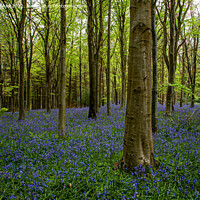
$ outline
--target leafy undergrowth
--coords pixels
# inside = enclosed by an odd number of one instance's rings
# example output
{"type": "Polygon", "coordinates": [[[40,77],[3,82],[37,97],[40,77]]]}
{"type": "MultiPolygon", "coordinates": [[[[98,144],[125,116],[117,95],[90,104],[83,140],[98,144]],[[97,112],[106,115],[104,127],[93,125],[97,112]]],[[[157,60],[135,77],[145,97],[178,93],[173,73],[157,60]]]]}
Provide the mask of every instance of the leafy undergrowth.
{"type": "Polygon", "coordinates": [[[108,199],[196,199],[200,199],[200,124],[200,107],[198,106],[192,109],[187,106],[181,107],[175,106],[176,111],[171,118],[164,117],[164,107],[159,104],[158,109],[159,113],[158,134],[153,136],[155,153],[156,158],[160,161],[160,167],[156,170],[148,169],[148,175],[142,172],[146,170],[142,167],[137,167],[133,173],[129,173],[119,170],[113,170],[112,164],[116,163],[121,158],[123,146],[123,138],[125,122],[125,110],[120,110],[118,106],[112,106],[112,117],[106,117],[106,107],[101,108],[99,115],[97,120],[88,120],[87,116],[88,112],[88,108],[76,109],[66,109],[66,128],[67,136],[65,140],[60,140],[57,136],[58,114],[58,110],[52,110],[51,114],[47,114],[44,110],[36,110],[26,114],[26,121],[18,121],[17,118],[18,113],[14,114],[8,113],[3,114],[0,119],[0,199],[108,199]]]}

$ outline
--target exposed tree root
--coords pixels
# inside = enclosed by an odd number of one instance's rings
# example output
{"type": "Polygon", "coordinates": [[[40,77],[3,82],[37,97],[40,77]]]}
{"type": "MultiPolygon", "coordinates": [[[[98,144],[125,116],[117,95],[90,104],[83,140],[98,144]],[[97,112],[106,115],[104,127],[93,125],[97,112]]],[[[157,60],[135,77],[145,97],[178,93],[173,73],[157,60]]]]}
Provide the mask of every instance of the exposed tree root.
{"type": "MultiPolygon", "coordinates": [[[[129,169],[126,164],[123,157],[119,160],[119,161],[113,164],[113,170],[124,169],[128,170],[129,171],[133,171],[133,169],[129,169]]],[[[160,165],[160,162],[156,159],[154,159],[154,163],[153,167],[154,169],[158,169],[160,165]]],[[[150,166],[144,162],[143,166],[150,166]]]]}

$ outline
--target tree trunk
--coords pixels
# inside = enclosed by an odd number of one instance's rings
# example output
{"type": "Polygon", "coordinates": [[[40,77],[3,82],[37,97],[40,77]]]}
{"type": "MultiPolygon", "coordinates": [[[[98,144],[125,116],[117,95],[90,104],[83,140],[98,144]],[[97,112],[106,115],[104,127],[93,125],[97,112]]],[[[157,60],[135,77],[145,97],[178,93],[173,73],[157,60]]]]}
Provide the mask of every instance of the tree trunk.
{"type": "Polygon", "coordinates": [[[58,127],[59,131],[58,134],[60,138],[64,138],[66,137],[65,112],[65,77],[66,59],[66,15],[65,4],[65,0],[60,0],[61,21],[60,40],[60,57],[59,82],[59,123],[58,127]]]}
{"type": "Polygon", "coordinates": [[[160,14],[158,8],[157,10],[158,16],[160,21],[162,25],[164,37],[163,48],[163,55],[166,65],[168,69],[168,84],[166,100],[166,106],[165,113],[168,117],[172,114],[173,102],[174,83],[177,58],[178,53],[180,46],[181,45],[178,45],[181,31],[181,27],[184,22],[184,20],[191,3],[191,1],[187,2],[187,4],[186,5],[186,1],[165,0],[164,3],[164,17],[163,21],[162,18],[160,14]],[[170,36],[168,36],[167,27],[168,16],[169,14],[169,18],[170,36]],[[168,39],[169,37],[169,49],[167,53],[168,39]]]}
{"type": "MultiPolygon", "coordinates": [[[[184,84],[185,82],[185,60],[184,55],[185,57],[184,53],[184,49],[183,48],[182,62],[182,70],[181,83],[182,87],[186,84],[184,84]]],[[[181,87],[180,101],[180,107],[184,106],[183,105],[184,100],[183,99],[184,93],[183,95],[184,91],[183,93],[183,87],[182,89],[181,87]]]]}
{"type": "Polygon", "coordinates": [[[121,2],[116,2],[116,6],[114,7],[116,14],[118,26],[119,32],[120,53],[121,75],[121,98],[120,102],[121,102],[120,108],[122,109],[125,107],[126,101],[126,48],[127,50],[126,45],[127,42],[126,37],[125,27],[126,17],[126,11],[128,6],[127,2],[129,1],[119,1],[121,2]]]}
{"type": "Polygon", "coordinates": [[[104,90],[105,86],[104,77],[104,69],[102,65],[102,106],[106,105],[105,104],[105,97],[104,90]]]}
{"type": "Polygon", "coordinates": [[[82,84],[81,86],[82,82],[82,51],[81,53],[82,49],[82,40],[81,42],[82,38],[82,19],[81,17],[81,21],[80,34],[80,39],[79,54],[79,86],[80,100],[80,109],[82,106],[82,84]]]}
{"type": "Polygon", "coordinates": [[[111,18],[111,0],[109,0],[108,18],[108,41],[107,45],[108,43],[107,56],[107,115],[110,116],[111,114],[110,99],[110,58],[111,60],[110,53],[110,34],[111,18]]]}
{"type": "Polygon", "coordinates": [[[39,100],[40,104],[40,109],[42,109],[42,86],[41,84],[39,88],[40,92],[40,96],[39,100]]]}
{"type": "Polygon", "coordinates": [[[87,69],[86,65],[84,65],[84,72],[85,70],[84,75],[84,107],[88,106],[87,105],[88,96],[87,93],[88,95],[87,90],[87,86],[88,86],[86,77],[86,73],[87,69]]]}
{"type": "MultiPolygon", "coordinates": [[[[10,55],[11,57],[11,85],[14,86],[15,85],[14,76],[13,62],[15,62],[13,60],[13,52],[11,52],[12,55],[10,55]]],[[[15,99],[14,88],[12,88],[11,95],[11,110],[13,114],[15,111],[15,99]]]]}
{"type": "MultiPolygon", "coordinates": [[[[94,24],[95,30],[95,35],[94,39],[95,43],[94,48],[94,63],[96,70],[96,113],[99,113],[99,45],[98,34],[99,26],[98,28],[97,12],[97,7],[96,0],[94,0],[94,18],[95,26],[94,24]]],[[[100,15],[101,17],[103,16],[101,15],[100,15]]]]}
{"type": "Polygon", "coordinates": [[[153,69],[153,80],[152,97],[152,131],[153,133],[157,133],[158,119],[157,107],[158,95],[158,83],[157,66],[157,38],[155,22],[156,13],[155,12],[156,0],[151,0],[151,10],[152,34],[152,43],[153,41],[152,47],[152,51],[153,69]]]}
{"type": "Polygon", "coordinates": [[[117,85],[117,79],[116,75],[117,77],[116,71],[117,73],[117,64],[116,67],[113,72],[114,78],[114,102],[117,106],[118,104],[118,98],[117,85]]]}
{"type": "Polygon", "coordinates": [[[50,113],[51,111],[51,99],[50,95],[51,85],[50,81],[51,81],[50,64],[49,47],[49,40],[50,24],[49,7],[49,0],[45,0],[46,8],[46,14],[45,27],[46,31],[45,42],[45,56],[46,72],[46,105],[47,113],[50,113]]]}
{"type": "Polygon", "coordinates": [[[36,101],[37,109],[38,109],[42,108],[40,106],[40,88],[41,87],[37,86],[37,96],[36,101]]]}
{"type": "MultiPolygon", "coordinates": [[[[14,37],[11,33],[11,37],[12,37],[10,40],[10,36],[9,39],[8,43],[9,47],[10,63],[10,69],[11,85],[13,87],[15,85],[14,74],[14,37]],[[10,42],[11,39],[12,42],[10,42]]],[[[10,100],[10,105],[11,103],[9,110],[10,112],[11,110],[13,114],[15,111],[14,106],[15,108],[15,99],[14,88],[12,88],[11,93],[10,100]]]]}
{"type": "Polygon", "coordinates": [[[199,35],[195,34],[194,33],[193,42],[193,80],[191,88],[192,95],[191,104],[191,108],[195,106],[194,105],[195,95],[194,97],[195,91],[196,79],[197,63],[197,55],[199,43],[199,35]]]}
{"type": "MultiPolygon", "coordinates": [[[[17,67],[14,68],[15,79],[16,85],[19,85],[19,69],[18,71],[17,67]]],[[[18,94],[16,95],[15,96],[15,110],[18,111],[19,111],[19,104],[18,100],[19,102],[19,98],[18,94]]],[[[14,60],[15,66],[18,66],[18,62],[17,55],[18,54],[16,51],[16,55],[14,60]]]]}
{"type": "Polygon", "coordinates": [[[77,76],[75,73],[74,77],[74,81],[73,86],[74,90],[73,99],[72,97],[73,101],[72,102],[74,103],[72,103],[75,108],[76,106],[77,108],[77,100],[78,102],[77,95],[77,76]]]}
{"type": "MultiPolygon", "coordinates": [[[[30,111],[31,107],[31,72],[30,74],[31,70],[32,61],[33,51],[33,38],[31,32],[32,29],[31,24],[31,8],[29,11],[29,33],[30,45],[30,49],[29,58],[28,62],[26,66],[27,66],[27,79],[26,84],[27,82],[26,89],[27,89],[26,94],[27,95],[26,98],[26,108],[28,112],[30,111]]],[[[32,0],[30,2],[30,6],[32,6],[32,0]]]]}
{"type": "Polygon", "coordinates": [[[186,41],[185,42],[185,47],[184,45],[185,50],[185,54],[187,61],[187,70],[189,75],[189,79],[191,90],[191,107],[194,107],[194,103],[195,95],[194,97],[195,89],[196,78],[197,64],[197,51],[198,49],[199,39],[198,35],[194,34],[193,35],[193,43],[191,55],[189,55],[189,48],[188,50],[189,41],[187,46],[186,41]],[[190,62],[190,58],[192,58],[191,60],[190,62]]]}
{"type": "Polygon", "coordinates": [[[71,101],[72,97],[71,98],[72,94],[71,95],[72,91],[72,64],[70,64],[70,68],[69,79],[69,87],[68,92],[69,90],[68,102],[68,106],[70,109],[71,105],[71,101]]]}
{"type": "Polygon", "coordinates": [[[166,103],[166,107],[165,112],[166,116],[171,116],[172,112],[173,104],[174,86],[173,85],[175,81],[175,45],[175,0],[171,0],[170,3],[170,37],[169,54],[169,61],[168,78],[168,82],[169,84],[167,90],[166,103]]]}
{"type": "Polygon", "coordinates": [[[128,88],[126,118],[123,153],[123,156],[120,164],[129,169],[133,169],[136,165],[154,165],[154,156],[152,135],[151,122],[151,54],[151,43],[152,39],[151,34],[151,1],[130,1],[130,33],[128,73],[128,88]]]}
{"type": "Polygon", "coordinates": [[[194,106],[194,102],[195,98],[194,93],[195,95],[195,84],[194,82],[191,86],[191,94],[192,92],[191,99],[191,103],[190,107],[193,108],[194,106]]]}
{"type": "Polygon", "coordinates": [[[94,32],[93,15],[93,0],[87,0],[88,14],[88,47],[89,65],[89,70],[90,88],[90,98],[89,113],[88,118],[96,119],[96,68],[94,60],[94,42],[93,44],[94,38],[94,32]]]}
{"type": "Polygon", "coordinates": [[[59,68],[60,70],[59,65],[57,65],[57,75],[56,73],[57,77],[56,90],[56,95],[57,107],[59,110],[59,85],[58,87],[59,79],[59,68]]]}
{"type": "MultiPolygon", "coordinates": [[[[103,24],[103,0],[100,0],[100,13],[99,22],[100,20],[99,24],[100,22],[99,37],[99,51],[101,47],[102,50],[103,48],[103,31],[104,33],[103,24]]],[[[100,109],[101,105],[101,87],[102,89],[101,84],[102,83],[101,80],[103,79],[101,79],[103,64],[102,52],[99,52],[100,56],[99,63],[100,61],[99,65],[100,63],[99,70],[99,89],[98,93],[99,91],[98,99],[99,97],[98,101],[99,100],[98,106],[100,109]]]]}
{"type": "Polygon", "coordinates": [[[22,0],[22,11],[21,18],[20,22],[18,26],[18,38],[17,36],[18,45],[19,63],[19,112],[18,119],[20,120],[24,120],[25,118],[24,100],[24,67],[25,69],[24,62],[24,58],[23,43],[24,27],[26,15],[27,5],[27,0],[22,0]]]}
{"type": "MultiPolygon", "coordinates": [[[[162,65],[162,78],[161,76],[162,82],[162,87],[164,91],[165,81],[165,70],[164,65],[164,61],[163,58],[161,63],[162,65]]],[[[164,105],[165,103],[165,93],[166,92],[162,91],[162,100],[161,104],[164,105]]]]}
{"type": "Polygon", "coordinates": [[[125,55],[124,49],[125,47],[125,38],[124,33],[125,35],[124,31],[125,27],[124,28],[125,24],[125,12],[124,12],[121,17],[122,18],[120,29],[121,30],[120,33],[120,50],[121,64],[122,80],[122,89],[121,100],[121,104],[120,108],[123,109],[125,107],[126,97],[126,78],[125,74],[126,76],[125,55]]]}
{"type": "Polygon", "coordinates": [[[33,93],[32,98],[31,102],[32,100],[32,110],[36,109],[35,108],[34,98],[35,94],[34,89],[34,85],[32,88],[33,93]]]}
{"type": "Polygon", "coordinates": [[[99,107],[103,106],[102,105],[102,100],[101,102],[102,96],[102,91],[101,93],[102,89],[102,75],[103,61],[102,55],[100,55],[100,67],[99,82],[99,107]]]}

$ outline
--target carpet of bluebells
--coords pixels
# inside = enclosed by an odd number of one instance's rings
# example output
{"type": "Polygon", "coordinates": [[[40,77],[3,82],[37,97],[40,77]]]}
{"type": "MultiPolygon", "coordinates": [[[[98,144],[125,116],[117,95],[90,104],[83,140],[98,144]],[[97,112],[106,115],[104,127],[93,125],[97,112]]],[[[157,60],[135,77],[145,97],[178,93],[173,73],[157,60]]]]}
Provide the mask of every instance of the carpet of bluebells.
{"type": "Polygon", "coordinates": [[[45,110],[37,110],[26,113],[26,121],[17,121],[18,114],[4,113],[0,115],[0,199],[69,199],[73,200],[78,199],[144,199],[200,199],[200,106],[196,106],[191,109],[189,105],[181,108],[177,105],[171,118],[164,117],[164,106],[158,105],[158,112],[159,116],[158,123],[158,133],[153,136],[154,142],[155,158],[160,161],[160,166],[155,169],[139,166],[132,172],[123,171],[119,169],[114,170],[112,165],[118,161],[122,155],[124,130],[125,124],[125,110],[120,110],[119,106],[112,105],[112,116],[106,116],[106,107],[101,108],[97,120],[88,120],[88,108],[78,108],[66,109],[66,130],[67,136],[65,140],[59,139],[57,135],[58,129],[58,110],[53,110],[48,115],[45,110]]]}

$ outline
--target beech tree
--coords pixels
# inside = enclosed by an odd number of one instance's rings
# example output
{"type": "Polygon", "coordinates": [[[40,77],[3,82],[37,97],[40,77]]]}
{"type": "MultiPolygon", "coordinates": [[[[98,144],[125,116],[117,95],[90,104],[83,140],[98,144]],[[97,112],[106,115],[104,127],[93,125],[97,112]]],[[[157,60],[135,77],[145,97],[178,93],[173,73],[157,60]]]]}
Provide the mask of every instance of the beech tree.
{"type": "Polygon", "coordinates": [[[89,113],[88,117],[94,119],[96,119],[96,67],[94,61],[94,42],[93,44],[94,38],[94,29],[93,14],[94,10],[93,5],[93,0],[87,0],[88,19],[88,25],[87,29],[88,35],[88,52],[89,66],[89,70],[90,88],[90,98],[89,113]]]}
{"type": "Polygon", "coordinates": [[[111,60],[110,51],[110,36],[111,20],[111,0],[109,0],[108,13],[108,38],[107,42],[108,46],[107,53],[107,115],[109,116],[111,115],[110,100],[110,58],[111,60]]]}
{"type": "Polygon", "coordinates": [[[96,110],[97,114],[99,112],[100,102],[100,83],[100,51],[102,38],[103,32],[103,0],[99,0],[99,5],[98,5],[96,0],[94,0],[94,61],[96,68],[96,110]],[[98,16],[98,12],[99,14],[99,19],[98,16]],[[98,11],[99,9],[99,13],[98,11]]]}
{"type": "Polygon", "coordinates": [[[129,48],[128,71],[128,78],[127,101],[126,117],[125,130],[123,152],[123,156],[121,161],[121,165],[130,169],[132,169],[139,164],[144,165],[154,165],[154,155],[152,134],[151,123],[151,51],[152,47],[151,26],[151,0],[138,1],[130,0],[130,39],[129,48]]]}
{"type": "MultiPolygon", "coordinates": [[[[83,19],[81,18],[79,35],[80,35],[79,40],[80,40],[79,43],[79,85],[80,101],[80,107],[82,107],[82,29],[83,19]]],[[[81,7],[82,5],[82,0],[81,1],[81,7]]]]}
{"type": "Polygon", "coordinates": [[[60,56],[59,75],[59,128],[59,137],[65,137],[66,135],[66,131],[65,126],[66,128],[65,121],[65,77],[66,59],[66,15],[65,4],[65,0],[60,0],[61,21],[60,26],[60,56]]]}
{"type": "Polygon", "coordinates": [[[50,27],[50,19],[49,4],[49,0],[45,0],[46,9],[45,28],[44,46],[45,48],[45,57],[46,73],[46,104],[47,112],[50,113],[51,109],[51,101],[50,94],[51,84],[50,80],[51,75],[50,70],[50,62],[49,47],[49,43],[50,27]]]}

